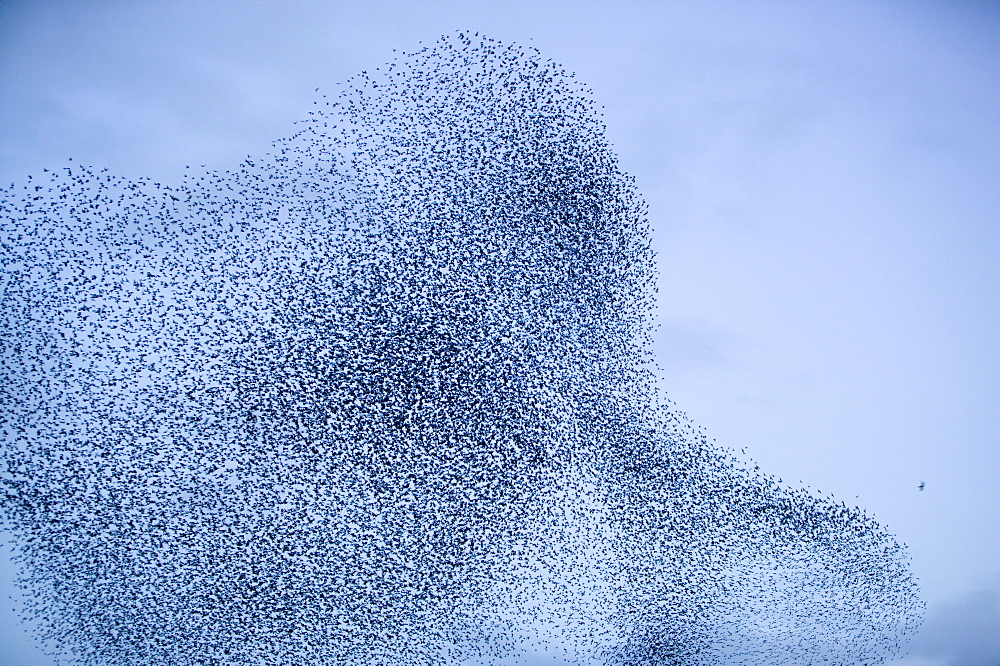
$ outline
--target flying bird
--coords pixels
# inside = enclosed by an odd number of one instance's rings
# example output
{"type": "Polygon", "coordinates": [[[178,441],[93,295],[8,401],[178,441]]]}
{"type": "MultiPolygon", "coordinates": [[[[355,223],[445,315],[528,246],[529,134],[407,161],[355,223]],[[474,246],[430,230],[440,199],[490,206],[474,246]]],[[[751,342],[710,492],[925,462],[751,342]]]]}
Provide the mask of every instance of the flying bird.
{"type": "Polygon", "coordinates": [[[350,80],[336,100],[320,101],[293,135],[227,171],[195,171],[171,186],[78,168],[1,191],[0,263],[3,267],[0,506],[18,548],[29,616],[62,662],[84,664],[455,664],[542,652],[576,664],[880,663],[917,627],[922,606],[902,546],[864,512],[783,483],[721,449],[658,391],[651,365],[656,265],[644,202],[610,146],[590,90],[538,51],[460,32],[350,80]]]}

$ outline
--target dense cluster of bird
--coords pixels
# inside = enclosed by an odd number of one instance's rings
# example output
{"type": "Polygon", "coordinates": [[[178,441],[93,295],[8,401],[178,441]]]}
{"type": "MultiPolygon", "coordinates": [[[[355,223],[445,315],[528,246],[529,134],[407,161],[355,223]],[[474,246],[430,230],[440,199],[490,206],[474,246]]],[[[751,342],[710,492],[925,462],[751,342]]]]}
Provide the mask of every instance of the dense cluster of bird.
{"type": "Polygon", "coordinates": [[[29,595],[20,612],[39,626],[38,637],[57,658],[76,664],[442,664],[548,656],[582,664],[873,664],[893,655],[919,620],[921,606],[903,548],[863,511],[779,483],[717,447],[655,391],[650,342],[656,275],[643,203],[615,160],[588,90],[535,51],[461,32],[349,81],[339,98],[321,97],[294,135],[231,171],[196,173],[173,187],[71,165],[2,191],[2,504],[29,595]]]}

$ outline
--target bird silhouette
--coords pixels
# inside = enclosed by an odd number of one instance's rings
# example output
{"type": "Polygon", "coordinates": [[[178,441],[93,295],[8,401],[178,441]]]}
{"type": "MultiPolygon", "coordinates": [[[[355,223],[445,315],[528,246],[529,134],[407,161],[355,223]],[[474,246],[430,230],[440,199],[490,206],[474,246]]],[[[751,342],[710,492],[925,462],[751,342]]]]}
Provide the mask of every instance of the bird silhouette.
{"type": "Polygon", "coordinates": [[[22,608],[59,659],[78,664],[457,664],[538,653],[580,664],[878,663],[894,654],[919,621],[921,605],[902,546],[864,512],[775,479],[719,447],[656,389],[651,357],[656,271],[645,205],[610,146],[590,90],[538,51],[462,32],[356,76],[335,96],[321,96],[290,136],[226,171],[188,169],[179,185],[126,178],[74,164],[2,191],[0,260],[3,267],[0,502],[17,549],[29,602],[22,608]]]}

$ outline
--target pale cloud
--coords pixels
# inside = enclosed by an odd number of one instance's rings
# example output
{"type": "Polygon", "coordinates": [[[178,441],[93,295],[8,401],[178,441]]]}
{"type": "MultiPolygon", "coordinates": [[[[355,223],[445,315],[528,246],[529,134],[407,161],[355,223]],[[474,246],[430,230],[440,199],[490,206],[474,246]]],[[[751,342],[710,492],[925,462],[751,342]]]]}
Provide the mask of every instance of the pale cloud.
{"type": "Polygon", "coordinates": [[[929,607],[923,626],[910,646],[910,655],[906,658],[893,662],[894,666],[995,666],[1000,663],[1000,589],[994,587],[967,592],[952,602],[933,604],[929,607]]]}

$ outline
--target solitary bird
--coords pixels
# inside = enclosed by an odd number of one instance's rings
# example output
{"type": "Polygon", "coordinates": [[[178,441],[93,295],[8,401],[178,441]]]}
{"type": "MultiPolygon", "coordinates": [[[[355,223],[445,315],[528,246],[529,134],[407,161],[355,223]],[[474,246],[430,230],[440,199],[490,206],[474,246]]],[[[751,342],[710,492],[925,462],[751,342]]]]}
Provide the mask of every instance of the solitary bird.
{"type": "Polygon", "coordinates": [[[920,492],[924,491],[925,485],[926,485],[925,482],[922,481],[919,485],[918,487],[920,492]]]}

